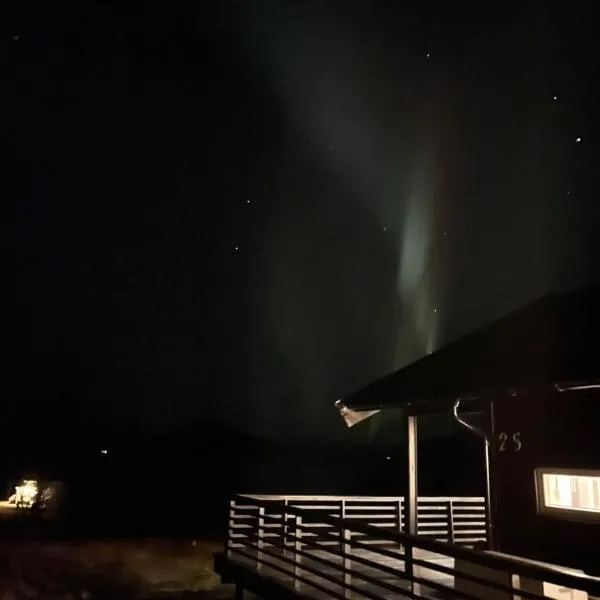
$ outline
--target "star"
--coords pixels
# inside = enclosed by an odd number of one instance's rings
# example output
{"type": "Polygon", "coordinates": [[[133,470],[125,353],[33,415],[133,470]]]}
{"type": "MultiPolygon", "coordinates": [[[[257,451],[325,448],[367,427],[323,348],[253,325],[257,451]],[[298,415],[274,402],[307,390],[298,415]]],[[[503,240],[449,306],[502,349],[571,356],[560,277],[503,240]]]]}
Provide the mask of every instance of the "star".
{"type": "Polygon", "coordinates": [[[251,205],[251,200],[249,199],[248,199],[244,202],[249,205],[250,203],[251,205]]]}
{"type": "Polygon", "coordinates": [[[430,52],[426,53],[426,58],[428,58],[429,60],[430,56],[430,53],[428,53],[430,52]]]}
{"type": "Polygon", "coordinates": [[[577,137],[575,141],[577,142],[575,143],[580,143],[582,142],[582,138],[581,137],[577,137]]]}
{"type": "Polygon", "coordinates": [[[12,37],[13,41],[18,41],[20,38],[20,36],[18,35],[13,35],[12,37]]]}
{"type": "Polygon", "coordinates": [[[556,95],[553,96],[553,101],[558,101],[558,96],[556,95]]]}
{"type": "Polygon", "coordinates": [[[383,228],[382,228],[384,232],[388,231],[388,226],[383,226],[383,228]]]}
{"type": "Polygon", "coordinates": [[[234,251],[236,252],[239,251],[239,246],[235,245],[234,247],[234,251]]]}

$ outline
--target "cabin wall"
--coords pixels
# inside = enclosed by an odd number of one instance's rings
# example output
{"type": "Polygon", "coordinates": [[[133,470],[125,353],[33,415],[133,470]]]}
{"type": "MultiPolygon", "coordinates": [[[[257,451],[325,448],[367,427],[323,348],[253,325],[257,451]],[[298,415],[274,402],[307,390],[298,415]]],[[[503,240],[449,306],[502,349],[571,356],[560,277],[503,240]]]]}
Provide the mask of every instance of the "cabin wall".
{"type": "Polygon", "coordinates": [[[535,473],[536,468],[577,469],[600,470],[600,393],[582,391],[519,394],[497,399],[492,408],[494,445],[491,464],[495,548],[499,551],[582,569],[592,575],[600,576],[600,563],[597,557],[597,549],[600,538],[600,520],[590,521],[575,520],[572,513],[564,513],[563,517],[538,514],[535,473]]]}

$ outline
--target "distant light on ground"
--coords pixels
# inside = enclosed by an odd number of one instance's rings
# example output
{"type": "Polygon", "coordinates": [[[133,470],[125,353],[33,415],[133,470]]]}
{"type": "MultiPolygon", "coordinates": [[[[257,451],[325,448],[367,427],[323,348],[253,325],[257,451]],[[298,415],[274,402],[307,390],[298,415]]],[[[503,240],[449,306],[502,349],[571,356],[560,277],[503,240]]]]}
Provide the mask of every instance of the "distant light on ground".
{"type": "Polygon", "coordinates": [[[21,484],[15,487],[15,492],[9,499],[9,503],[15,505],[20,508],[30,508],[34,503],[38,495],[38,482],[35,480],[24,480],[21,484]]]}

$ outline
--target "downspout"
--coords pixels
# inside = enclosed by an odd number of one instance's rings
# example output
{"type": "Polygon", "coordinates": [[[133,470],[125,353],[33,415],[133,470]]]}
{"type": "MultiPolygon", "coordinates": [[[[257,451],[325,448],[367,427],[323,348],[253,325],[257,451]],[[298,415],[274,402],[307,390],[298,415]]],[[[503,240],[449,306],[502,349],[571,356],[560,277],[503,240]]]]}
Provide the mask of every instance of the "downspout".
{"type": "Polygon", "coordinates": [[[482,438],[485,443],[485,464],[486,486],[486,532],[488,549],[494,549],[493,538],[493,529],[491,503],[492,499],[491,488],[490,463],[491,444],[489,437],[484,430],[473,424],[469,423],[459,416],[458,412],[461,400],[459,397],[455,402],[453,408],[453,414],[456,421],[463,427],[482,438]]]}

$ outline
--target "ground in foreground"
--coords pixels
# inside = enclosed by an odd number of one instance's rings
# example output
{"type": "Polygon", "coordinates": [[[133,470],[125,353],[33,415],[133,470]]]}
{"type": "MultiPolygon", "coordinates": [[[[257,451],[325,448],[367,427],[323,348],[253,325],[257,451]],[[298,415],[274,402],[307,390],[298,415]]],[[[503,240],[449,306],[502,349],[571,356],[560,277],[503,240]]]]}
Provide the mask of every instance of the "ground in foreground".
{"type": "Polygon", "coordinates": [[[22,598],[36,598],[70,600],[80,599],[89,600],[144,598],[160,597],[178,593],[186,596],[231,598],[231,590],[219,584],[218,576],[213,572],[213,553],[223,547],[221,543],[196,540],[93,540],[73,542],[5,539],[0,541],[0,600],[12,600],[22,598]]]}

